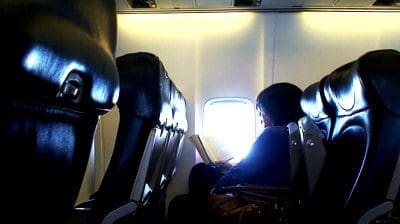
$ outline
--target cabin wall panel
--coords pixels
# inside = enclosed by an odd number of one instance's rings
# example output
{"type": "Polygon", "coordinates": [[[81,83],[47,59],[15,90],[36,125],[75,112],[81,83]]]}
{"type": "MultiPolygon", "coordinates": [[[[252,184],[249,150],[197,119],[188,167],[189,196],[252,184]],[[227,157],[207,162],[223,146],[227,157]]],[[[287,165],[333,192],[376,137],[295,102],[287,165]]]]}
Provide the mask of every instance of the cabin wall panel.
{"type": "Polygon", "coordinates": [[[314,12],[306,13],[284,13],[278,14],[275,47],[274,82],[289,81],[297,84],[304,89],[313,82],[319,81],[321,77],[331,72],[338,67],[357,58],[368,51],[385,48],[391,48],[400,50],[400,13],[358,12],[349,13],[343,12],[320,13],[314,12]]]}

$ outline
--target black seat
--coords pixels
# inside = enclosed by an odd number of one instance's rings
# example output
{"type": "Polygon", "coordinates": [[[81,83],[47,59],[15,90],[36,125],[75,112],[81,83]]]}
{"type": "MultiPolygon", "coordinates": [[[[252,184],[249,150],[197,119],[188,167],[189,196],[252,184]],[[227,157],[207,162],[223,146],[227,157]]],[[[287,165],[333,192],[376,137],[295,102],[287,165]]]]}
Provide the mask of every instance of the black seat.
{"type": "Polygon", "coordinates": [[[186,115],[186,101],[183,95],[171,81],[171,106],[173,118],[173,124],[172,129],[169,130],[169,135],[166,156],[165,161],[163,165],[160,183],[161,188],[165,189],[174,176],[176,171],[176,166],[180,157],[182,150],[182,146],[184,139],[188,126],[186,115]]]}
{"type": "Polygon", "coordinates": [[[121,83],[120,97],[118,103],[120,118],[116,142],[110,163],[98,191],[93,196],[91,201],[79,207],[87,209],[88,223],[110,223],[137,220],[141,223],[146,221],[151,223],[164,218],[163,209],[166,186],[174,174],[176,161],[181,149],[183,138],[187,129],[186,112],[186,105],[185,100],[168,76],[159,58],[153,54],[140,52],[125,55],[117,58],[117,64],[119,71],[121,83]]]}
{"type": "Polygon", "coordinates": [[[3,104],[0,119],[0,140],[3,161],[1,170],[3,192],[6,196],[2,197],[4,220],[15,223],[22,223],[28,221],[34,223],[62,223],[71,212],[81,185],[93,139],[93,135],[100,115],[105,113],[115,105],[118,95],[118,76],[114,55],[116,36],[116,17],[114,1],[80,1],[6,0],[0,2],[0,23],[2,28],[1,43],[1,75],[3,85],[0,89],[3,104]]]}
{"type": "Polygon", "coordinates": [[[376,219],[381,219],[385,216],[390,215],[399,187],[400,179],[400,102],[397,97],[400,92],[400,52],[388,49],[369,52],[354,61],[342,66],[305,90],[301,103],[304,111],[311,118],[324,134],[326,151],[326,159],[320,175],[318,173],[318,181],[311,196],[311,216],[317,217],[318,222],[357,223],[370,223],[376,219]]]}

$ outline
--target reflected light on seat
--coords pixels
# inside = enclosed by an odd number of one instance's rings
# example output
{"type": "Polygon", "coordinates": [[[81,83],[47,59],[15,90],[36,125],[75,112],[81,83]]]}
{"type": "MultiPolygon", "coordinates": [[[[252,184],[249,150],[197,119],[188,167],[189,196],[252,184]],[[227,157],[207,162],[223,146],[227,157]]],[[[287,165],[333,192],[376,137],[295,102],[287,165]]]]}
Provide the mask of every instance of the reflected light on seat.
{"type": "Polygon", "coordinates": [[[74,129],[70,125],[60,122],[56,125],[50,125],[46,124],[37,126],[38,133],[37,136],[37,147],[43,151],[40,153],[47,153],[51,154],[56,157],[61,157],[56,159],[66,159],[70,162],[73,158],[74,149],[70,146],[76,145],[76,138],[74,138],[75,134],[74,129]]]}
{"type": "MultiPolygon", "coordinates": [[[[26,55],[23,61],[23,65],[26,70],[36,76],[47,81],[47,82],[61,86],[64,81],[68,75],[73,71],[77,71],[83,74],[90,72],[90,68],[85,67],[82,63],[74,60],[68,60],[60,56],[57,52],[40,45],[36,45],[26,55]]],[[[110,94],[107,87],[110,85],[108,77],[97,76],[97,74],[91,74],[96,76],[96,82],[92,84],[91,93],[91,97],[97,102],[102,103],[107,102],[110,94]]],[[[115,88],[117,89],[112,93],[113,101],[111,102],[116,102],[119,96],[119,88],[115,88]]]]}
{"type": "Polygon", "coordinates": [[[50,79],[49,82],[55,83],[60,80],[64,80],[71,71],[76,70],[82,72],[86,71],[86,67],[74,61],[68,61],[63,59],[54,52],[53,51],[42,46],[38,45],[38,46],[33,47],[24,59],[24,64],[25,69],[35,75],[39,76],[44,79],[50,79]]]}

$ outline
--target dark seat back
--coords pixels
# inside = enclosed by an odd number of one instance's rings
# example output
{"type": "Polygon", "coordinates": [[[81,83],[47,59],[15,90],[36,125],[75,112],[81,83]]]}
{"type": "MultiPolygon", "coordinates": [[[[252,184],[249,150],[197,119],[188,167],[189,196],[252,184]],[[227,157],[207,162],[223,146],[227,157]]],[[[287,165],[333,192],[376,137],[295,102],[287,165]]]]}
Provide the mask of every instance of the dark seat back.
{"type": "Polygon", "coordinates": [[[175,175],[177,162],[180,157],[182,149],[182,146],[184,139],[188,126],[186,115],[186,101],[183,95],[171,81],[171,105],[173,117],[173,125],[169,132],[169,139],[167,147],[166,159],[163,165],[162,171],[163,171],[161,178],[161,185],[164,189],[175,175]]]}
{"type": "Polygon", "coordinates": [[[118,77],[114,55],[116,36],[116,22],[115,3],[111,1],[82,1],[6,0],[0,2],[0,23],[3,31],[0,40],[2,44],[1,76],[3,85],[0,89],[3,104],[0,120],[0,143],[2,147],[2,158],[10,162],[2,164],[3,190],[8,196],[2,198],[5,208],[2,213],[11,218],[12,222],[19,223],[24,219],[39,223],[61,223],[71,212],[81,185],[99,116],[114,106],[118,96],[118,77]],[[18,213],[25,214],[19,217],[18,213]]]}
{"type": "Polygon", "coordinates": [[[159,58],[149,53],[132,53],[117,58],[117,65],[120,73],[121,87],[118,104],[120,116],[120,120],[115,147],[110,163],[98,191],[94,196],[92,216],[91,223],[112,223],[121,218],[138,213],[137,209],[153,203],[155,199],[150,199],[155,192],[165,188],[165,184],[172,177],[177,157],[180,151],[181,143],[187,128],[186,114],[185,110],[186,106],[185,100],[169,78],[159,58]]]}
{"type": "Polygon", "coordinates": [[[312,197],[312,202],[319,215],[345,223],[368,223],[375,218],[386,214],[391,210],[399,188],[400,178],[400,102],[397,97],[400,90],[400,53],[394,50],[379,50],[366,53],[358,59],[339,68],[315,84],[306,89],[302,99],[302,107],[308,116],[313,119],[325,135],[327,155],[326,160],[314,193],[312,197]]]}

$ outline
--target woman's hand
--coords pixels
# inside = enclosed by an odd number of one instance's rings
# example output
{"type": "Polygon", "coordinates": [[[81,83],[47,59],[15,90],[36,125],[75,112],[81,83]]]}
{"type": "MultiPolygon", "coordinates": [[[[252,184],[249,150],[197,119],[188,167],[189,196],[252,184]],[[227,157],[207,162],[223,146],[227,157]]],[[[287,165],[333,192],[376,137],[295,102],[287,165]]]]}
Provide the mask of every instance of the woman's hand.
{"type": "Polygon", "coordinates": [[[219,161],[216,161],[215,164],[216,168],[222,173],[226,173],[228,170],[232,168],[232,163],[231,165],[228,161],[230,160],[223,160],[219,161]]]}

